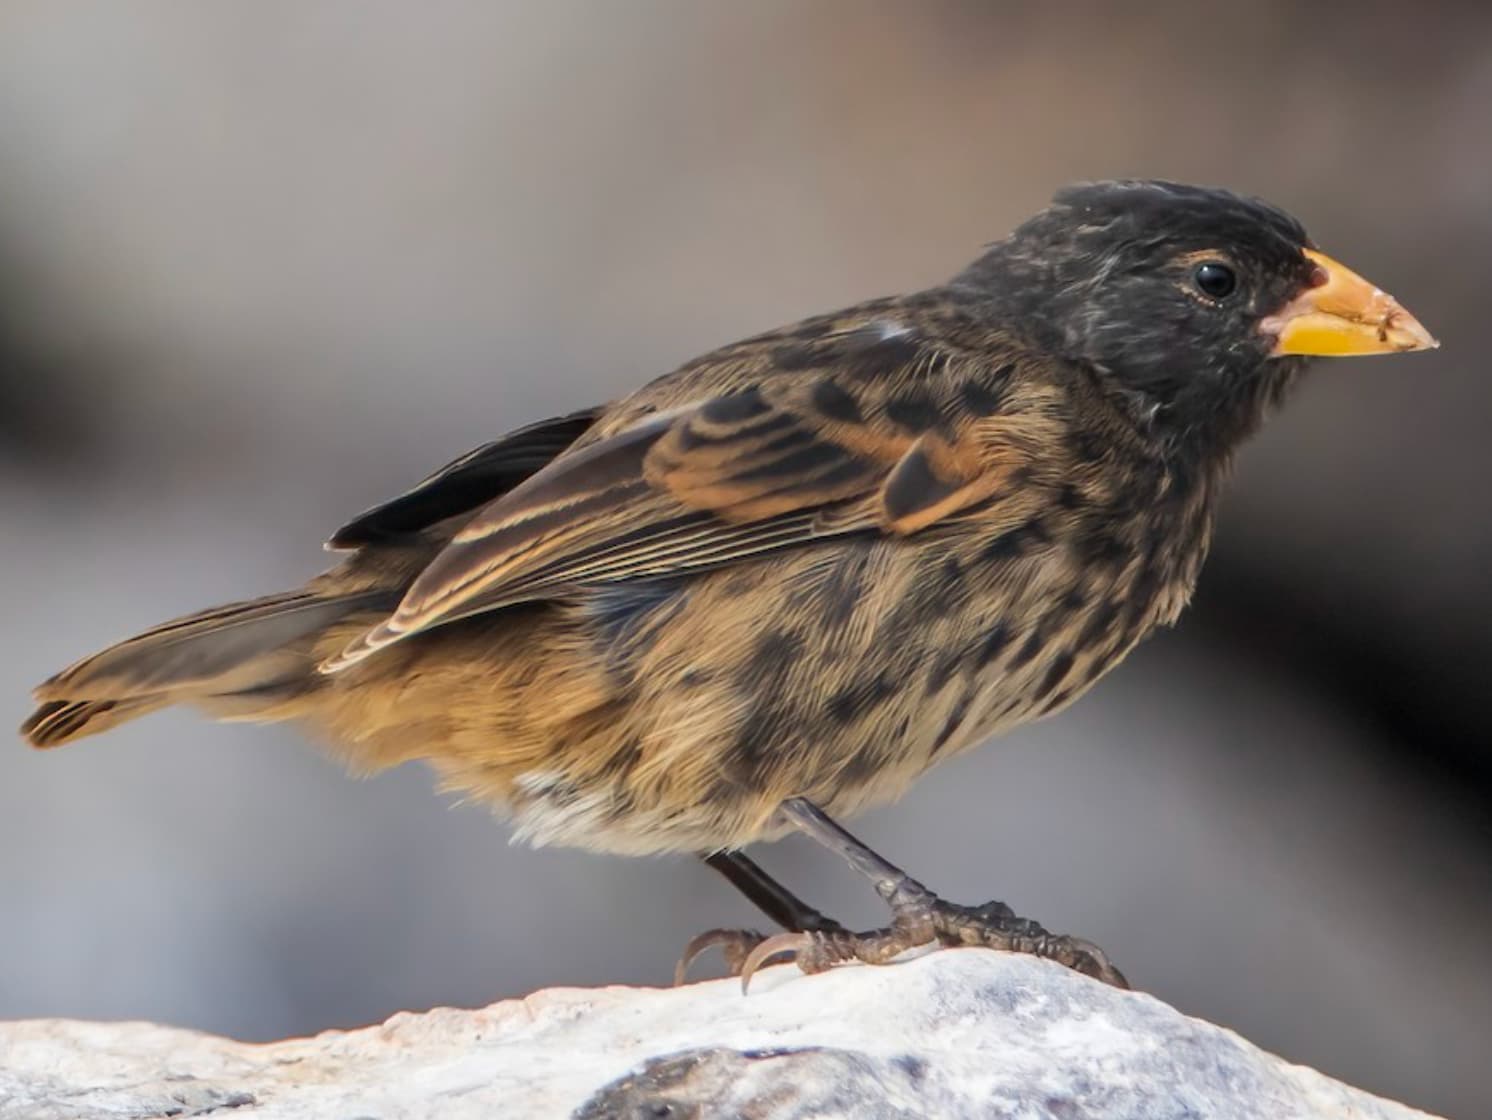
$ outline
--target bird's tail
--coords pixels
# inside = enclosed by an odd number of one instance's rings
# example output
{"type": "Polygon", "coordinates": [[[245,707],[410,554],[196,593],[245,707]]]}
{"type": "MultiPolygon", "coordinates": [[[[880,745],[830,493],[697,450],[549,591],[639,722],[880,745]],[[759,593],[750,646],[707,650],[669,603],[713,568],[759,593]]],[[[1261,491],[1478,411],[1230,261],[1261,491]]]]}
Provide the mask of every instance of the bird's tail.
{"type": "Polygon", "coordinates": [[[260,704],[268,710],[290,690],[318,687],[314,649],[319,637],[358,614],[388,612],[397,604],[398,593],[386,589],[338,594],[304,590],[221,606],[164,623],[73,664],[33,690],[38,707],[20,728],[22,736],[36,748],[52,747],[110,728],[151,711],[177,703],[197,704],[224,714],[252,714],[260,704]]]}

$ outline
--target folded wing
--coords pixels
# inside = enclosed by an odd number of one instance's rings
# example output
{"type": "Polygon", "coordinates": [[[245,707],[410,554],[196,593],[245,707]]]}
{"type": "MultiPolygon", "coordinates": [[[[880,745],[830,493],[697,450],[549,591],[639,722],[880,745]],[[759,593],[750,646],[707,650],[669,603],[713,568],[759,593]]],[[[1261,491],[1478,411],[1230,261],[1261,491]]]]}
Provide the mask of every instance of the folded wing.
{"type": "MultiPolygon", "coordinates": [[[[322,667],[335,672],[396,641],[453,620],[527,601],[561,596],[587,586],[698,571],[848,533],[915,533],[993,499],[1024,458],[1020,419],[971,412],[956,405],[970,378],[998,376],[985,366],[961,374],[946,360],[932,378],[939,355],[911,348],[899,337],[893,340],[904,361],[873,379],[849,377],[831,361],[791,377],[771,376],[643,418],[620,431],[568,451],[477,513],[421,573],[392,615],[322,667]],[[921,408],[903,407],[914,396],[921,408]]],[[[865,362],[865,343],[856,339],[855,359],[865,362]]]]}

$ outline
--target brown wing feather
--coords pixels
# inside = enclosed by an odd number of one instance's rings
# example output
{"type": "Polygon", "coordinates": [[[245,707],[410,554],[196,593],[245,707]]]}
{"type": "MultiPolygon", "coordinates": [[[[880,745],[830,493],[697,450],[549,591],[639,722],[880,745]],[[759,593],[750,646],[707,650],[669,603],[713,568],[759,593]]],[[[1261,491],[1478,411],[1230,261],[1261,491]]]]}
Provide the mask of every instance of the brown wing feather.
{"type": "MultiPolygon", "coordinates": [[[[477,514],[419,575],[394,614],[322,668],[334,672],[401,638],[461,617],[590,585],[715,568],[748,557],[850,532],[914,533],[998,496],[1001,482],[1020,464],[1019,442],[1003,438],[1000,416],[975,417],[941,405],[931,394],[960,384],[943,369],[936,380],[927,376],[939,354],[919,350],[897,334],[885,340],[899,359],[876,377],[854,379],[832,366],[772,376],[657,414],[571,450],[477,514]],[[883,401],[888,386],[902,393],[883,401]]],[[[863,365],[870,346],[856,337],[853,356],[863,365]]]]}

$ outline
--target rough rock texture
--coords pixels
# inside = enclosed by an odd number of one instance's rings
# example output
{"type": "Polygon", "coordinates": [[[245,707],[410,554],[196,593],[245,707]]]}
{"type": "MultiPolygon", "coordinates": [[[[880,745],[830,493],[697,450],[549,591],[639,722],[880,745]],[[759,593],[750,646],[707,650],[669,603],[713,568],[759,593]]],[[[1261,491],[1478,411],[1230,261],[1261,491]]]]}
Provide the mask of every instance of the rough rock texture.
{"type": "Polygon", "coordinates": [[[813,978],[781,966],[762,973],[744,999],[734,981],[705,982],[682,989],[549,990],[475,1011],[445,1009],[397,1015],[381,1026],[259,1046],[149,1024],[30,1021],[0,1024],[0,1120],[216,1116],[371,1120],[559,1117],[782,1120],[812,1117],[940,1118],[1009,1117],[1072,1120],[1294,1120],[1300,1118],[1403,1120],[1426,1115],[1355,1090],[1261,1051],[1227,1030],[1193,1019],[1146,995],[1119,992],[1045,962],[981,950],[939,952],[889,968],[844,967],[813,978]]]}

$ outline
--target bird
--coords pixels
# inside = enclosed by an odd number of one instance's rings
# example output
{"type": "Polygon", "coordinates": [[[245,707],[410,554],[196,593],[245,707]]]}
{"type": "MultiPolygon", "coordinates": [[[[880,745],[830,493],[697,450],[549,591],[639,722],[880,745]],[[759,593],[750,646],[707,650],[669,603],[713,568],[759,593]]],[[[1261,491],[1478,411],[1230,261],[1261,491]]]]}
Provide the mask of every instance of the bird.
{"type": "Polygon", "coordinates": [[[713,350],[611,402],[529,425],[477,448],[338,529],[326,543],[343,561],[293,591],[228,604],[162,624],[75,663],[39,685],[23,738],[50,748],[179,703],[223,720],[295,721],[360,774],[423,759],[446,788],[500,812],[518,840],[630,855],[691,853],[719,871],[783,931],[711,929],[688,943],[676,979],[699,953],[717,945],[744,986],[763,963],[786,955],[809,973],[854,960],[880,965],[919,945],[982,945],[1043,956],[1120,987],[1129,982],[1092,941],[1054,933],[999,901],[971,907],[947,901],[849,833],[839,820],[895,799],[932,766],[1073,703],[1151,632],[1174,623],[1193,594],[1235,450],[1287,396],[1313,358],[1429,350],[1439,344],[1396,300],[1318,249],[1297,220],[1272,204],[1226,190],[1151,179],[1074,183],[944,284],[811,317],[713,350]],[[890,910],[887,926],[855,932],[808,905],[742,851],[796,830],[822,842],[870,882],[890,910]]]}

